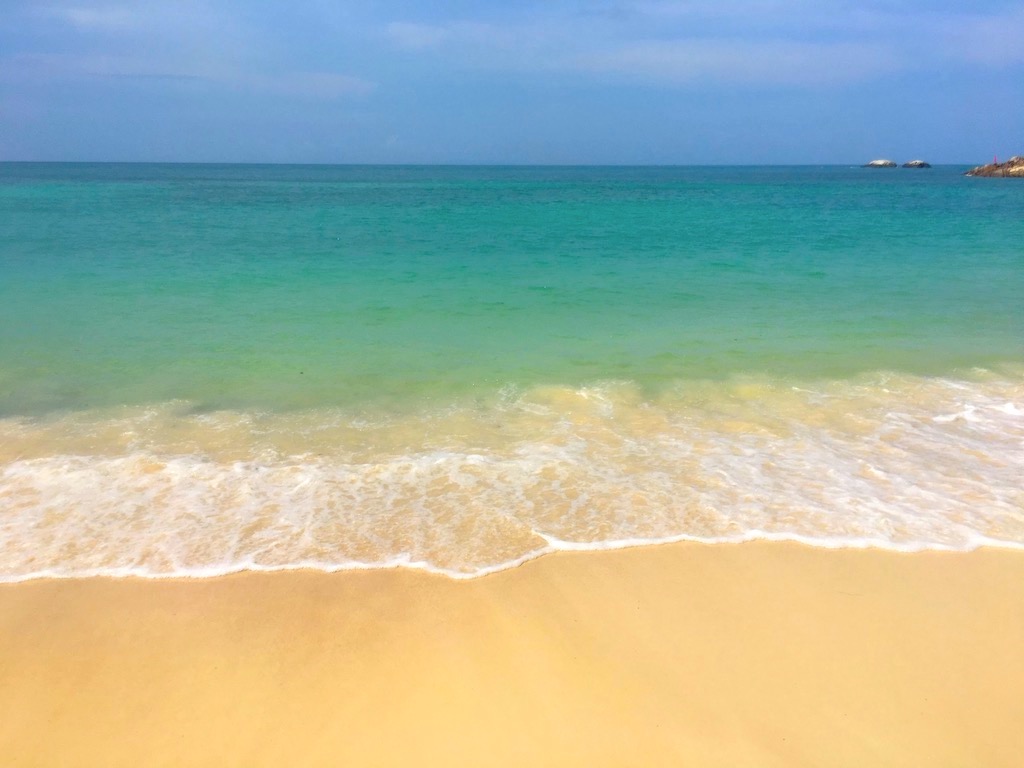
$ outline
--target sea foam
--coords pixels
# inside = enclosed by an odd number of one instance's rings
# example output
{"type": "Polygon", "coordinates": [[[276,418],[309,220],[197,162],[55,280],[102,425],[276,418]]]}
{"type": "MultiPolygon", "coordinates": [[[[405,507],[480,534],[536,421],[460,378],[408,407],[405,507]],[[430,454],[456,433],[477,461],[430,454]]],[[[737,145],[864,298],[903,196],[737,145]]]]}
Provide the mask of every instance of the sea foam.
{"type": "Polygon", "coordinates": [[[681,382],[652,394],[626,382],[502,391],[489,398],[389,416],[326,410],[279,414],[248,412],[192,413],[184,403],[67,414],[46,420],[9,419],[0,423],[0,580],[98,575],[159,577],[210,576],[242,570],[417,568],[465,578],[491,573],[552,551],[615,548],[670,541],[735,542],[757,539],[797,541],[816,546],[965,550],[981,546],[1024,547],[1024,381],[981,373],[967,380],[876,374],[851,381],[793,382],[749,378],[718,382],[681,382]]]}

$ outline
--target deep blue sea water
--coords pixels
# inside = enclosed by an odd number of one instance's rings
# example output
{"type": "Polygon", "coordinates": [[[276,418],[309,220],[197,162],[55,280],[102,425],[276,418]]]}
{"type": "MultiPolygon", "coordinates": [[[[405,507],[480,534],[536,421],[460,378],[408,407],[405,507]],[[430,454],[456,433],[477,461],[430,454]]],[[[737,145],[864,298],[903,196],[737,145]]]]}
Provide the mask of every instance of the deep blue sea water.
{"type": "Polygon", "coordinates": [[[833,545],[958,548],[1024,540],[1024,182],[963,177],[961,167],[916,170],[845,167],[657,168],[258,166],[4,163],[0,169],[0,571],[6,578],[102,572],[166,575],[309,565],[328,569],[406,563],[469,576],[560,547],[614,546],[645,540],[781,537],[833,545]]]}

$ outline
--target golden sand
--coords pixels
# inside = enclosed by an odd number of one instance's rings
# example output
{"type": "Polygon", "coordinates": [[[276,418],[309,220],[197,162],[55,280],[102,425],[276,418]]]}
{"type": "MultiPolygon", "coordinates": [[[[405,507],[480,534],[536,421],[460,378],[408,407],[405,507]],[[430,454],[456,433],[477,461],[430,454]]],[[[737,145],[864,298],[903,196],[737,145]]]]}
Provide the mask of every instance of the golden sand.
{"type": "Polygon", "coordinates": [[[673,545],[605,553],[559,554],[467,583],[406,571],[252,574],[196,581],[90,580],[42,581],[0,586],[0,754],[5,765],[143,766],[445,765],[586,766],[1019,766],[1024,756],[1024,552],[986,550],[966,554],[815,550],[786,544],[757,543],[731,546],[673,545]]]}

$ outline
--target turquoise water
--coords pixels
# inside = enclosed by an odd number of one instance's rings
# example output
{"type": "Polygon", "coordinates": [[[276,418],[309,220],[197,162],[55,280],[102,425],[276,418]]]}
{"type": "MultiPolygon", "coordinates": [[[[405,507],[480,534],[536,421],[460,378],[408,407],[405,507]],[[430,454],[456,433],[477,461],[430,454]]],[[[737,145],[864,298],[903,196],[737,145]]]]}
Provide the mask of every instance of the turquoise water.
{"type": "Polygon", "coordinates": [[[874,170],[844,167],[700,168],[497,168],[34,164],[0,164],[0,414],[2,451],[0,569],[11,579],[35,573],[131,572],[152,575],[308,564],[326,568],[405,563],[470,575],[554,548],[686,537],[717,539],[760,535],[909,547],[1023,542],[1021,418],[1024,329],[1024,183],[963,177],[961,168],[874,170]],[[895,421],[908,418],[897,468],[874,466],[895,421]],[[763,468],[745,480],[704,458],[740,455],[763,468]],[[210,524],[226,538],[198,552],[187,520],[210,541],[210,524]],[[913,521],[948,506],[948,516],[921,529],[913,521]],[[69,544],[85,527],[96,540],[89,551],[69,544]],[[769,475],[802,451],[808,454],[780,478],[769,475]],[[258,542],[238,543],[238,530],[255,525],[258,542]],[[856,484],[867,466],[890,479],[856,484]],[[287,495],[297,472],[309,498],[287,495]],[[714,496],[723,472],[732,495],[714,496]],[[807,496],[823,475],[835,481],[807,496]]]}
{"type": "Polygon", "coordinates": [[[514,384],[582,383],[623,377],[654,388],[672,380],[756,372],[808,376],[841,376],[884,368],[931,374],[1024,359],[1024,187],[963,178],[951,167],[916,174],[848,168],[654,169],[580,168],[396,168],[18,164],[0,166],[3,225],[0,243],[0,414],[183,398],[201,407],[293,408],[464,394],[514,384]]]}

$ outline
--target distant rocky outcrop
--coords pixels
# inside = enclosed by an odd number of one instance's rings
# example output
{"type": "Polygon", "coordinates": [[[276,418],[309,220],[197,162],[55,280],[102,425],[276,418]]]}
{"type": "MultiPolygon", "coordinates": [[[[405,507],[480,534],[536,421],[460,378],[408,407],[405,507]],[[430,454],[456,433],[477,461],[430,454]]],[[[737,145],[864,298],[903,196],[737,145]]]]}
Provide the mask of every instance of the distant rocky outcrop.
{"type": "Polygon", "coordinates": [[[1011,177],[1024,178],[1024,156],[1013,156],[1008,161],[1001,163],[994,163],[976,167],[966,172],[966,176],[993,177],[1011,177]]]}
{"type": "Polygon", "coordinates": [[[875,159],[865,164],[863,167],[874,168],[893,168],[897,167],[897,162],[887,159],[875,159]]]}
{"type": "Polygon", "coordinates": [[[921,160],[912,160],[907,162],[902,165],[903,168],[911,168],[920,169],[931,168],[931,164],[925,161],[921,160]]]}

